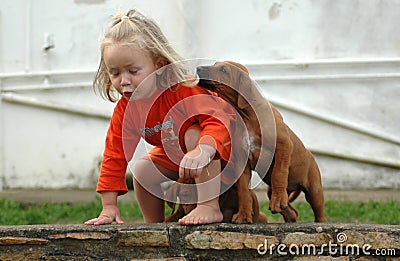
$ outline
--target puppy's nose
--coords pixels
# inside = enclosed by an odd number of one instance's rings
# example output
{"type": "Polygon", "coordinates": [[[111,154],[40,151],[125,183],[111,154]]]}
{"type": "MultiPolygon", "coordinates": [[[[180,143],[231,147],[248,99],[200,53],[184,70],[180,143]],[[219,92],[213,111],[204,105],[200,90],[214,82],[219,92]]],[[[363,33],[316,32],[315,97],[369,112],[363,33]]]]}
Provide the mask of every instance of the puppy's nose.
{"type": "Polygon", "coordinates": [[[207,79],[208,77],[208,70],[209,66],[198,66],[196,70],[196,72],[200,79],[207,79]]]}

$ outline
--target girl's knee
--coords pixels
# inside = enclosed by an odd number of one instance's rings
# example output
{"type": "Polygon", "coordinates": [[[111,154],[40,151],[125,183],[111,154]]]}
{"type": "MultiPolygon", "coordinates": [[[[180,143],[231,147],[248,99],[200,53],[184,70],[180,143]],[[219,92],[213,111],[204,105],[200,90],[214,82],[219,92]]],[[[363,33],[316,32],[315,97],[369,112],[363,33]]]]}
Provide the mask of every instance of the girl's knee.
{"type": "Polygon", "coordinates": [[[150,160],[144,159],[139,159],[135,164],[134,170],[133,173],[134,182],[137,182],[138,180],[142,182],[149,183],[159,183],[164,182],[170,180],[170,179],[175,180],[177,179],[177,173],[173,171],[161,166],[150,160]]]}
{"type": "Polygon", "coordinates": [[[149,160],[141,159],[136,162],[134,167],[133,174],[134,179],[138,180],[142,180],[148,177],[149,177],[149,173],[152,173],[156,169],[153,162],[149,160]]]}

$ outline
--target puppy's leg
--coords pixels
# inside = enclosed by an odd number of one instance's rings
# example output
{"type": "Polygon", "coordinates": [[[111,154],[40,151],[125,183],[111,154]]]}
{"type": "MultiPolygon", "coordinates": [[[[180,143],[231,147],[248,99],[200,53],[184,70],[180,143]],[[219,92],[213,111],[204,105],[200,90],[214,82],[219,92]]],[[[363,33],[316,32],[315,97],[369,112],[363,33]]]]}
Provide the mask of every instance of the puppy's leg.
{"type": "Polygon", "coordinates": [[[314,212],[315,222],[326,222],[327,220],[324,213],[324,198],[321,179],[320,172],[318,167],[313,157],[311,155],[311,162],[309,171],[308,176],[308,185],[305,189],[305,196],[307,201],[311,206],[314,212]]]}
{"type": "Polygon", "coordinates": [[[260,211],[259,202],[256,193],[252,190],[250,190],[251,195],[253,203],[253,223],[268,223],[268,221],[267,217],[264,213],[260,211]]]}
{"type": "Polygon", "coordinates": [[[254,191],[252,190],[250,190],[251,195],[252,199],[252,214],[253,212],[252,218],[252,222],[254,223],[258,222],[260,213],[260,209],[258,199],[254,191]]]}
{"type": "Polygon", "coordinates": [[[272,192],[270,200],[269,207],[272,213],[281,212],[288,207],[288,196],[287,192],[289,171],[289,167],[291,159],[291,154],[293,149],[293,145],[291,141],[285,127],[284,129],[278,132],[277,138],[277,142],[275,152],[275,161],[273,169],[271,176],[271,186],[272,192]]]}
{"type": "Polygon", "coordinates": [[[249,149],[248,145],[245,141],[247,140],[247,132],[245,127],[237,124],[235,127],[235,137],[232,141],[232,147],[234,158],[235,163],[233,168],[236,175],[235,177],[239,177],[236,183],[237,191],[237,208],[238,212],[232,216],[232,223],[252,223],[252,199],[249,187],[250,182],[252,173],[251,172],[251,166],[249,160],[249,149]],[[242,139],[238,138],[242,136],[242,139]]]}
{"type": "Polygon", "coordinates": [[[252,217],[252,206],[253,206],[251,194],[249,187],[249,183],[251,178],[251,170],[249,164],[247,164],[242,174],[239,178],[237,182],[238,204],[238,213],[234,214],[232,218],[232,222],[241,224],[244,223],[252,223],[253,218],[252,217]]]}
{"type": "Polygon", "coordinates": [[[232,221],[232,217],[234,213],[234,210],[230,209],[224,209],[222,210],[223,216],[223,221],[221,222],[227,223],[231,223],[232,221]]]}
{"type": "Polygon", "coordinates": [[[183,207],[180,203],[178,206],[178,209],[174,212],[172,212],[170,216],[167,218],[165,220],[166,223],[171,222],[179,222],[177,221],[185,215],[185,212],[183,207]]]}

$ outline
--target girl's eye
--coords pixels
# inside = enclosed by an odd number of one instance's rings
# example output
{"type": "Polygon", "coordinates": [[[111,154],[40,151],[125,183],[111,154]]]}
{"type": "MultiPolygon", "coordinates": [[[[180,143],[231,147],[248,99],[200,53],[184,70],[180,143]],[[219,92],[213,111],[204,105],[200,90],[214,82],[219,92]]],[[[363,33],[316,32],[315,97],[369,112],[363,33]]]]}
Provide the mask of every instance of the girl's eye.
{"type": "Polygon", "coordinates": [[[119,73],[117,72],[112,71],[108,73],[110,74],[110,75],[114,77],[118,76],[119,73]]]}
{"type": "Polygon", "coordinates": [[[136,74],[137,72],[137,70],[130,70],[128,71],[132,74],[136,74]]]}

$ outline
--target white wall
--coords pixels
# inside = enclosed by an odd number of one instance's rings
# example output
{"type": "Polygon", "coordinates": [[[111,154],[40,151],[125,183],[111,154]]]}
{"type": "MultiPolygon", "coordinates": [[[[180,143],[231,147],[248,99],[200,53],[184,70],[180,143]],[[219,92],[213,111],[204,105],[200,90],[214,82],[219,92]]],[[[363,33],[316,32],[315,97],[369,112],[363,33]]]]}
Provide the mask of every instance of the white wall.
{"type": "Polygon", "coordinates": [[[196,20],[196,27],[192,32],[192,37],[199,40],[199,44],[194,48],[199,56],[208,56],[218,59],[234,59],[252,62],[263,62],[267,60],[298,59],[306,59],[386,57],[398,57],[400,52],[400,36],[398,27],[395,22],[400,12],[400,2],[395,0],[343,0],[335,1],[323,0],[319,1],[305,0],[297,1],[293,0],[269,1],[220,1],[206,0],[201,2],[199,14],[196,20]]]}
{"type": "Polygon", "coordinates": [[[209,58],[215,60],[235,60],[246,64],[268,98],[278,105],[288,123],[316,155],[322,172],[324,187],[385,187],[398,188],[400,184],[399,112],[400,82],[400,35],[397,19],[400,15],[400,2],[395,0],[339,0],[335,1],[287,0],[229,0],[140,0],[136,1],[78,0],[2,0],[0,4],[0,86],[1,90],[0,109],[0,188],[35,187],[95,187],[99,161],[103,151],[105,134],[113,105],[96,96],[92,91],[91,82],[99,61],[99,35],[109,24],[111,16],[120,10],[126,11],[133,5],[156,20],[173,45],[187,58],[209,58]],[[43,50],[46,34],[54,41],[54,48],[43,50]]]}

